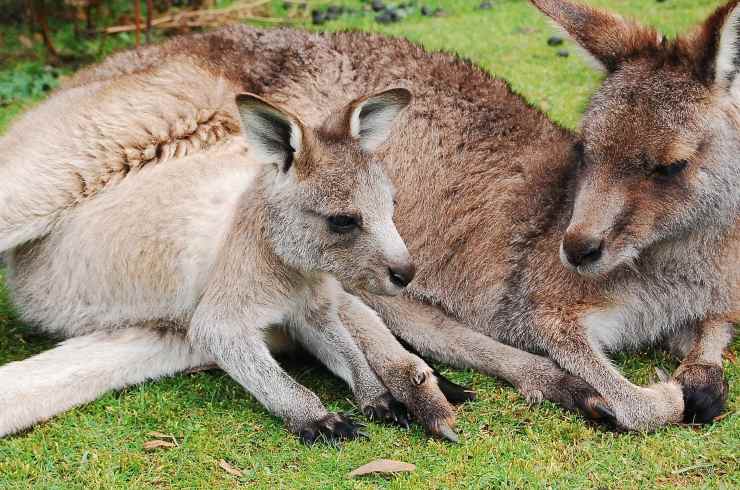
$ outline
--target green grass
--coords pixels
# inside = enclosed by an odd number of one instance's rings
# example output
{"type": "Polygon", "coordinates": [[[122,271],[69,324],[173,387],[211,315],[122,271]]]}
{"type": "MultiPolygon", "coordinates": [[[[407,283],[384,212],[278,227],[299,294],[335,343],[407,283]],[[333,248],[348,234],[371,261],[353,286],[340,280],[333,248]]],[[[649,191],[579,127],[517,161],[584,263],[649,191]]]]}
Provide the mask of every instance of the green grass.
{"type": "MultiPolygon", "coordinates": [[[[222,372],[208,372],[182,376],[109,394],[97,401],[63,415],[24,434],[0,441],[0,488],[149,488],[229,488],[239,485],[257,488],[499,488],[650,488],[655,487],[740,488],[740,364],[725,362],[731,391],[727,417],[709,427],[670,426],[652,434],[612,434],[589,425],[580,418],[548,404],[529,408],[513,389],[503,383],[476,373],[445,370],[452,379],[476,388],[480,399],[458,410],[461,445],[452,445],[429,439],[417,428],[407,431],[370,424],[368,440],[350,442],[338,448],[324,446],[304,447],[285,431],[280,421],[269,415],[222,372]],[[391,479],[375,477],[349,481],[347,472],[375,458],[397,459],[417,464],[416,473],[391,479]],[[146,453],[141,446],[154,430],[178,436],[179,448],[146,453]],[[242,478],[232,477],[216,465],[221,458],[244,471],[242,478]]],[[[544,18],[522,0],[498,0],[491,11],[475,11],[478,1],[430,0],[429,5],[445,7],[450,16],[433,19],[411,16],[399,24],[381,27],[362,17],[350,17],[322,26],[328,29],[358,28],[407,37],[431,49],[453,50],[512,82],[514,88],[564,125],[576,128],[579,116],[600,78],[566,45],[572,56],[563,59],[544,42],[552,32],[544,18]]],[[[656,25],[671,35],[702,19],[718,3],[701,0],[670,0],[662,4],[649,0],[600,0],[596,3],[656,25]]],[[[52,341],[34,335],[16,320],[8,299],[0,287],[0,363],[21,359],[52,346],[52,341]]],[[[352,410],[349,391],[320,367],[292,365],[291,372],[316,392],[334,409],[352,410]]],[[[634,382],[646,383],[656,365],[671,371],[676,365],[659,352],[619,357],[616,362],[634,382]]],[[[13,117],[30,102],[25,98],[0,109],[0,125],[13,117]]],[[[9,65],[0,75],[13,72],[15,65],[9,65]]],[[[740,354],[740,342],[735,342],[732,351],[740,354]]]]}

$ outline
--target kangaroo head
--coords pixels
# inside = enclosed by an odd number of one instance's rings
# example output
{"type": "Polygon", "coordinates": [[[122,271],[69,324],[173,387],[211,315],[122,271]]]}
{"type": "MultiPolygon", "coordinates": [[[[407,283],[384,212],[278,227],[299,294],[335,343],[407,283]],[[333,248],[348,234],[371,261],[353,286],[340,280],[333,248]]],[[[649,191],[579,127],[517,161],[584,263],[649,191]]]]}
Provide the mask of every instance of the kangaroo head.
{"type": "Polygon", "coordinates": [[[591,101],[582,121],[581,140],[576,149],[579,161],[572,217],[561,244],[561,261],[583,275],[604,275],[620,265],[635,261],[645,249],[658,243],[678,239],[688,233],[729,225],[736,220],[740,198],[740,74],[740,11],[733,2],[719,9],[702,25],[688,35],[670,41],[654,30],[609,13],[563,0],[532,0],[536,6],[566,30],[606,72],[606,79],[591,101]]]}
{"type": "Polygon", "coordinates": [[[345,287],[362,289],[376,294],[397,295],[414,277],[415,269],[410,255],[393,222],[394,204],[394,189],[384,170],[383,163],[373,156],[374,150],[382,144],[391,133],[395,119],[411,100],[411,93],[404,89],[394,89],[355,100],[342,110],[333,114],[317,129],[308,128],[295,116],[254,95],[244,94],[237,96],[237,103],[249,152],[254,160],[266,164],[263,178],[268,220],[267,231],[277,254],[290,265],[306,272],[325,272],[334,275],[345,287]]]}

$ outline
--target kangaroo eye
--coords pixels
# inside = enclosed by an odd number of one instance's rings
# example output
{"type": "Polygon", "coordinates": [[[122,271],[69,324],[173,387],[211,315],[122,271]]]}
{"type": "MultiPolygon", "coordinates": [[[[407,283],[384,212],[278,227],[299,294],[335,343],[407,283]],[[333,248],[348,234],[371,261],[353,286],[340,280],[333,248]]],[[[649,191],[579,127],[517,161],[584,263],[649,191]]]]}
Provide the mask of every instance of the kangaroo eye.
{"type": "Polygon", "coordinates": [[[667,165],[658,165],[653,169],[653,173],[657,176],[663,178],[669,178],[677,175],[681,173],[688,165],[688,161],[684,160],[680,160],[667,165]]]}
{"type": "Polygon", "coordinates": [[[348,233],[359,227],[359,219],[357,216],[347,215],[334,215],[327,218],[328,225],[331,231],[337,233],[348,233]]]}

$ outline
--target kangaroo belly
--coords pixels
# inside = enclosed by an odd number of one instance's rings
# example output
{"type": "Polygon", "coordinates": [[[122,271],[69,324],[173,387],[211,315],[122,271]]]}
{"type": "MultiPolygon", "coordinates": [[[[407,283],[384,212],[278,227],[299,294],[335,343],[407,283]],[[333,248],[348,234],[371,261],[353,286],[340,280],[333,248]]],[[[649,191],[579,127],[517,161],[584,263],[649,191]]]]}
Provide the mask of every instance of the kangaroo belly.
{"type": "Polygon", "coordinates": [[[225,147],[184,159],[176,166],[152,168],[74,208],[59,221],[48,236],[11,251],[9,281],[15,302],[25,320],[40,325],[43,329],[71,337],[98,329],[156,320],[181,321],[188,318],[202,291],[231,224],[237,201],[253,182],[257,170],[243,155],[242,142],[234,141],[225,147]]]}

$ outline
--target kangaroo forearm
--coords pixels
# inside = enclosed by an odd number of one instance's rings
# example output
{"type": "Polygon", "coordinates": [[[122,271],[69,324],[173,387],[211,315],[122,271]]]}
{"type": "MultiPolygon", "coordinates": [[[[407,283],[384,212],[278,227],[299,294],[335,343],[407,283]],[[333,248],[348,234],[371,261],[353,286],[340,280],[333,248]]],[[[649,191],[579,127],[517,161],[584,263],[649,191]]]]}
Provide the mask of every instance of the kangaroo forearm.
{"type": "Polygon", "coordinates": [[[292,333],[299,341],[305,347],[331,371],[346,382],[351,388],[361,406],[370,402],[387,391],[370,366],[364,354],[355,342],[345,325],[333,314],[331,318],[318,319],[318,325],[308,325],[304,328],[294,328],[292,333]]]}
{"type": "Polygon", "coordinates": [[[405,359],[409,356],[409,352],[405,350],[375,312],[357,298],[346,293],[342,301],[339,313],[342,322],[371,365],[381,367],[387,365],[393,365],[400,359],[405,359]]]}
{"type": "Polygon", "coordinates": [[[459,368],[469,368],[478,370],[492,376],[500,377],[516,386],[520,385],[522,378],[530,375],[534,372],[541,372],[557,368],[547,359],[501,343],[487,336],[468,328],[437,309],[436,307],[412,300],[405,298],[383,301],[380,309],[390,328],[395,334],[410,344],[423,355],[459,368]]]}
{"type": "Polygon", "coordinates": [[[238,323],[230,324],[221,324],[215,321],[205,323],[209,326],[203,329],[201,320],[195,320],[189,335],[194,344],[210,354],[217,364],[272,413],[284,419],[292,430],[297,431],[308,422],[318,420],[328,413],[316,395],[292,379],[275,360],[258,334],[259,329],[249,329],[240,327],[238,323]]]}

